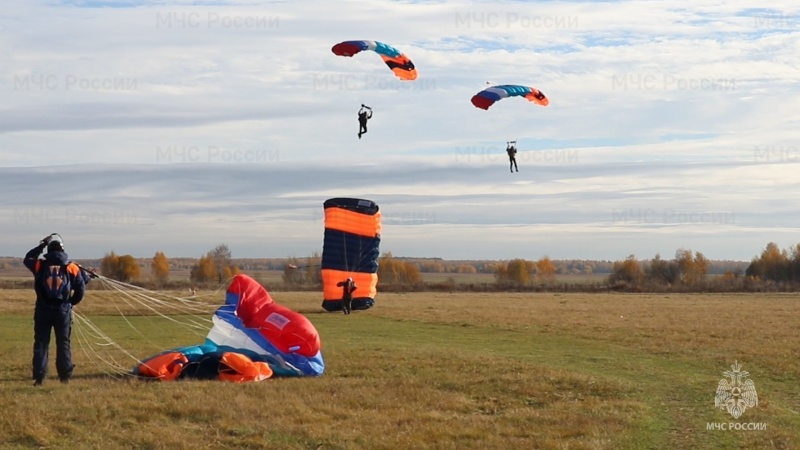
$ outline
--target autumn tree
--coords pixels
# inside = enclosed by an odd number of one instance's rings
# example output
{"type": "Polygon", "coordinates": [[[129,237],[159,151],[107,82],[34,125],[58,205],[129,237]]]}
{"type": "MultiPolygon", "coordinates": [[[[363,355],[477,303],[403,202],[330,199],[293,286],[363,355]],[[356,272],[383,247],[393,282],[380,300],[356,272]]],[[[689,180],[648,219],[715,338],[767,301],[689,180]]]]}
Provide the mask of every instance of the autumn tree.
{"type": "Polygon", "coordinates": [[[164,253],[159,251],[155,253],[151,263],[151,272],[152,276],[156,283],[162,285],[166,283],[168,279],[170,266],[167,258],[164,253]]]}
{"type": "Polygon", "coordinates": [[[644,278],[644,272],[639,261],[636,260],[634,255],[631,255],[623,261],[618,261],[614,263],[609,279],[610,283],[624,282],[629,284],[636,285],[640,284],[644,278]]]}
{"type": "Polygon", "coordinates": [[[119,257],[113,250],[104,256],[101,261],[101,274],[106,277],[113,279],[118,279],[118,263],[119,257]]]}
{"type": "Polygon", "coordinates": [[[445,265],[442,261],[438,260],[434,260],[432,261],[424,261],[421,263],[419,268],[421,272],[426,273],[441,273],[446,271],[445,265]]]}
{"type": "Polygon", "coordinates": [[[514,259],[505,264],[499,264],[496,268],[495,276],[498,283],[503,284],[512,284],[518,286],[526,285],[530,283],[530,274],[535,271],[535,264],[523,259],[514,259]]]}
{"type": "Polygon", "coordinates": [[[391,252],[387,252],[379,258],[378,273],[379,283],[390,284],[397,284],[414,285],[420,283],[422,280],[419,268],[411,262],[399,260],[394,258],[391,252]]]}
{"type": "Polygon", "coordinates": [[[401,268],[397,261],[395,261],[391,252],[386,252],[379,258],[378,265],[378,277],[379,283],[388,284],[394,284],[399,283],[401,268]]]}
{"type": "Polygon", "coordinates": [[[403,262],[404,268],[402,280],[403,284],[411,285],[415,285],[421,283],[422,279],[421,274],[419,268],[415,264],[408,262],[403,262]]]}
{"type": "Polygon", "coordinates": [[[787,252],[780,250],[775,242],[770,242],[761,254],[759,258],[754,258],[746,270],[746,276],[757,277],[764,280],[781,281],[790,279],[791,263],[787,252]]]}
{"type": "Polygon", "coordinates": [[[679,281],[681,276],[681,271],[678,265],[675,261],[668,261],[661,258],[660,254],[657,254],[650,262],[645,270],[645,277],[650,283],[671,285],[679,281]]]}
{"type": "Polygon", "coordinates": [[[692,265],[692,271],[684,274],[684,280],[689,284],[693,286],[700,284],[704,284],[706,280],[706,277],[710,263],[708,259],[700,252],[695,252],[695,254],[692,265]]]}
{"type": "Polygon", "coordinates": [[[228,274],[232,271],[231,252],[226,244],[220,244],[209,252],[208,255],[213,261],[216,272],[217,280],[220,284],[229,278],[226,274],[228,274]]]}
{"type": "Polygon", "coordinates": [[[123,282],[128,282],[140,276],[140,268],[135,258],[130,255],[124,255],[120,256],[113,251],[105,255],[101,262],[101,273],[106,277],[123,282]]]}
{"type": "Polygon", "coordinates": [[[190,274],[190,279],[197,283],[207,283],[216,279],[218,272],[213,259],[209,253],[199,259],[199,260],[192,268],[190,274]]]}
{"type": "Polygon", "coordinates": [[[681,279],[686,285],[693,286],[704,281],[708,268],[709,263],[702,253],[696,252],[693,258],[691,250],[680,249],[676,253],[676,261],[681,273],[681,279]]]}
{"type": "Polygon", "coordinates": [[[545,256],[536,262],[536,276],[541,280],[547,282],[551,282],[555,280],[555,276],[557,268],[550,258],[545,256]]]}
{"type": "Polygon", "coordinates": [[[232,278],[241,273],[239,269],[236,265],[230,265],[232,266],[225,267],[223,271],[223,279],[228,280],[232,279],[232,278]]]}
{"type": "Polygon", "coordinates": [[[118,258],[118,265],[119,269],[118,278],[119,281],[127,282],[133,279],[139,278],[140,274],[140,267],[138,263],[134,257],[130,255],[123,255],[118,258]]]}
{"type": "Polygon", "coordinates": [[[456,266],[454,268],[455,273],[464,274],[473,274],[477,273],[477,270],[475,266],[471,264],[467,264],[466,263],[462,264],[459,264],[456,266]]]}
{"type": "Polygon", "coordinates": [[[695,267],[695,261],[692,255],[692,250],[680,249],[676,251],[675,260],[681,275],[681,281],[685,284],[690,286],[696,283],[698,276],[698,268],[695,267]]]}
{"type": "Polygon", "coordinates": [[[191,280],[200,283],[208,283],[214,281],[221,284],[232,277],[240,273],[239,267],[232,265],[231,252],[226,244],[221,244],[211,250],[192,267],[190,276],[191,280]]]}

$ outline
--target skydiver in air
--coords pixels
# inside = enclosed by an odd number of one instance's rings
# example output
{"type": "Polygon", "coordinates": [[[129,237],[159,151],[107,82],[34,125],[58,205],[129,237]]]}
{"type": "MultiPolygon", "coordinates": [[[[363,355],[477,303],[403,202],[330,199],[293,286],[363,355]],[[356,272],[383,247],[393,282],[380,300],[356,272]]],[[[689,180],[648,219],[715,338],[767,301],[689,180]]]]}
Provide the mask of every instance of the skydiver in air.
{"type": "Polygon", "coordinates": [[[351,311],[351,307],[353,298],[352,294],[357,288],[356,284],[350,276],[348,278],[338,283],[337,282],[337,287],[342,287],[343,292],[342,299],[342,306],[344,314],[349,315],[351,311]]]}
{"type": "Polygon", "coordinates": [[[515,157],[517,152],[515,145],[517,141],[508,141],[506,150],[509,157],[510,163],[510,172],[514,173],[514,168],[518,172],[517,162],[515,157]]]}
{"type": "Polygon", "coordinates": [[[362,104],[360,109],[358,113],[358,118],[360,127],[358,136],[360,140],[363,134],[367,133],[367,121],[372,118],[372,111],[371,107],[362,104]]]}

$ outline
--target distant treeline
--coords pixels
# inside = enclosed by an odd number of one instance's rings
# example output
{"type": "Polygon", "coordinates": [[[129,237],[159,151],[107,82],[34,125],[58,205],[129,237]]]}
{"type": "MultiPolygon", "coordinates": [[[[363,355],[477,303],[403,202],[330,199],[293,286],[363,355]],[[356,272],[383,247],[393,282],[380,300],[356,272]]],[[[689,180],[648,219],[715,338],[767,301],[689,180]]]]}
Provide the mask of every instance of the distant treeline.
{"type": "MultiPolygon", "coordinates": [[[[649,259],[640,259],[632,255],[623,260],[551,260],[545,256],[534,262],[523,259],[505,260],[447,260],[439,258],[395,257],[390,252],[382,255],[379,261],[379,288],[384,291],[411,291],[424,290],[447,291],[572,291],[590,292],[616,290],[627,291],[761,291],[765,290],[800,291],[800,244],[783,251],[774,243],[769,243],[763,251],[749,262],[707,259],[702,253],[678,248],[673,259],[664,259],[658,254],[649,259]],[[425,281],[423,274],[453,274],[452,277],[437,277],[439,281],[425,281]],[[474,279],[456,274],[492,274],[493,281],[486,281],[486,276],[474,279]],[[581,279],[575,275],[592,276],[581,279]]],[[[237,273],[282,272],[282,287],[270,279],[270,289],[317,290],[321,283],[319,269],[320,255],[316,253],[307,257],[267,258],[233,258],[226,244],[220,244],[199,258],[173,257],[158,252],[151,258],[135,258],[130,255],[117,255],[112,251],[100,259],[79,261],[83,266],[97,268],[105,276],[130,282],[144,287],[178,289],[217,285],[237,273]]],[[[24,273],[22,257],[0,257],[0,278],[6,273],[24,273]]],[[[0,288],[29,287],[29,283],[19,280],[4,280],[0,279],[0,288]]]]}
{"type": "MultiPolygon", "coordinates": [[[[498,267],[508,262],[499,260],[448,260],[436,258],[395,257],[394,259],[414,264],[421,273],[483,273],[492,274],[496,273],[498,267]]],[[[590,260],[573,259],[569,260],[551,260],[556,268],[556,274],[583,274],[587,275],[598,274],[610,274],[613,270],[615,262],[608,260],[590,260]]],[[[229,262],[244,272],[251,271],[282,271],[293,261],[303,264],[312,257],[288,257],[286,258],[231,258],[229,262]]],[[[750,263],[741,261],[717,260],[709,260],[708,274],[723,274],[727,272],[739,272],[744,273],[750,263]]],[[[207,255],[200,258],[174,257],[169,257],[169,267],[171,271],[190,271],[200,263],[207,255]]],[[[23,268],[22,257],[0,257],[0,269],[23,268]]],[[[104,258],[97,259],[82,259],[78,262],[87,267],[100,267],[104,258]]],[[[148,273],[152,258],[134,258],[143,269],[143,273],[148,273]]]]}

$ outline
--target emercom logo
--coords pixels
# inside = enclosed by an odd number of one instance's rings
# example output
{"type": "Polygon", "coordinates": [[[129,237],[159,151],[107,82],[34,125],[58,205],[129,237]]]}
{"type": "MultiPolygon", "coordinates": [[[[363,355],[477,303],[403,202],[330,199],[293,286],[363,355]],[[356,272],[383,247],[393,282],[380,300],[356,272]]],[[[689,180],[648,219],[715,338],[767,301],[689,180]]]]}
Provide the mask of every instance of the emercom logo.
{"type": "Polygon", "coordinates": [[[715,399],[715,407],[721,410],[727,410],[736,420],[744,413],[747,408],[752,408],[758,405],[758,398],[754,383],[749,377],[749,372],[741,370],[741,366],[736,360],[731,367],[732,370],[723,372],[724,376],[730,378],[730,382],[725,378],[720,380],[717,387],[715,399]]]}
{"type": "MultiPolygon", "coordinates": [[[[714,400],[715,409],[726,411],[735,419],[739,419],[748,408],[755,408],[758,404],[758,397],[753,380],[749,379],[749,372],[742,370],[742,365],[735,361],[730,370],[722,373],[726,378],[721,379],[718,383],[714,400]]],[[[762,422],[745,422],[731,421],[729,422],[707,422],[706,431],[721,430],[732,430],[765,431],[768,423],[762,422]]]]}

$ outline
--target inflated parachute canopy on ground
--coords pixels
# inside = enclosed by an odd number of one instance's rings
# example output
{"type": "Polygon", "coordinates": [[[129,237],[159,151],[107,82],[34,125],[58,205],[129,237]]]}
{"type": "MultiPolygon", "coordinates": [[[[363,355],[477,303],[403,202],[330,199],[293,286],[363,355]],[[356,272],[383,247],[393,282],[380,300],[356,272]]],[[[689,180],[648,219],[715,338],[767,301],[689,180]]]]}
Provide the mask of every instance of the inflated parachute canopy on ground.
{"type": "Polygon", "coordinates": [[[369,50],[373,51],[379,55],[396,76],[402,80],[409,81],[417,79],[417,71],[413,63],[407,56],[395,48],[387,44],[381,42],[368,40],[354,40],[341,42],[333,46],[331,50],[335,54],[339,56],[351,57],[359,52],[369,50]]]}
{"type": "Polygon", "coordinates": [[[336,285],[350,276],[359,288],[353,293],[352,310],[366,310],[373,306],[378,278],[377,274],[381,228],[381,214],[377,204],[369,200],[353,198],[332,198],[324,201],[325,225],[321,269],[324,296],[322,307],[328,311],[342,311],[342,288],[336,285]]]}
{"type": "Polygon", "coordinates": [[[142,361],[134,370],[134,374],[147,378],[166,380],[186,378],[217,379],[232,381],[258,381],[274,376],[318,376],[325,372],[319,335],[312,323],[303,315],[275,302],[263,286],[247,275],[240,274],[234,277],[227,290],[225,304],[219,308],[212,317],[213,327],[209,332],[203,345],[184,347],[168,350],[142,361]]]}
{"type": "Polygon", "coordinates": [[[496,102],[504,98],[513,97],[522,97],[541,106],[545,106],[549,105],[549,100],[542,92],[535,88],[526,86],[516,85],[499,85],[489,87],[479,92],[470,99],[474,106],[481,109],[487,110],[496,102]]]}

